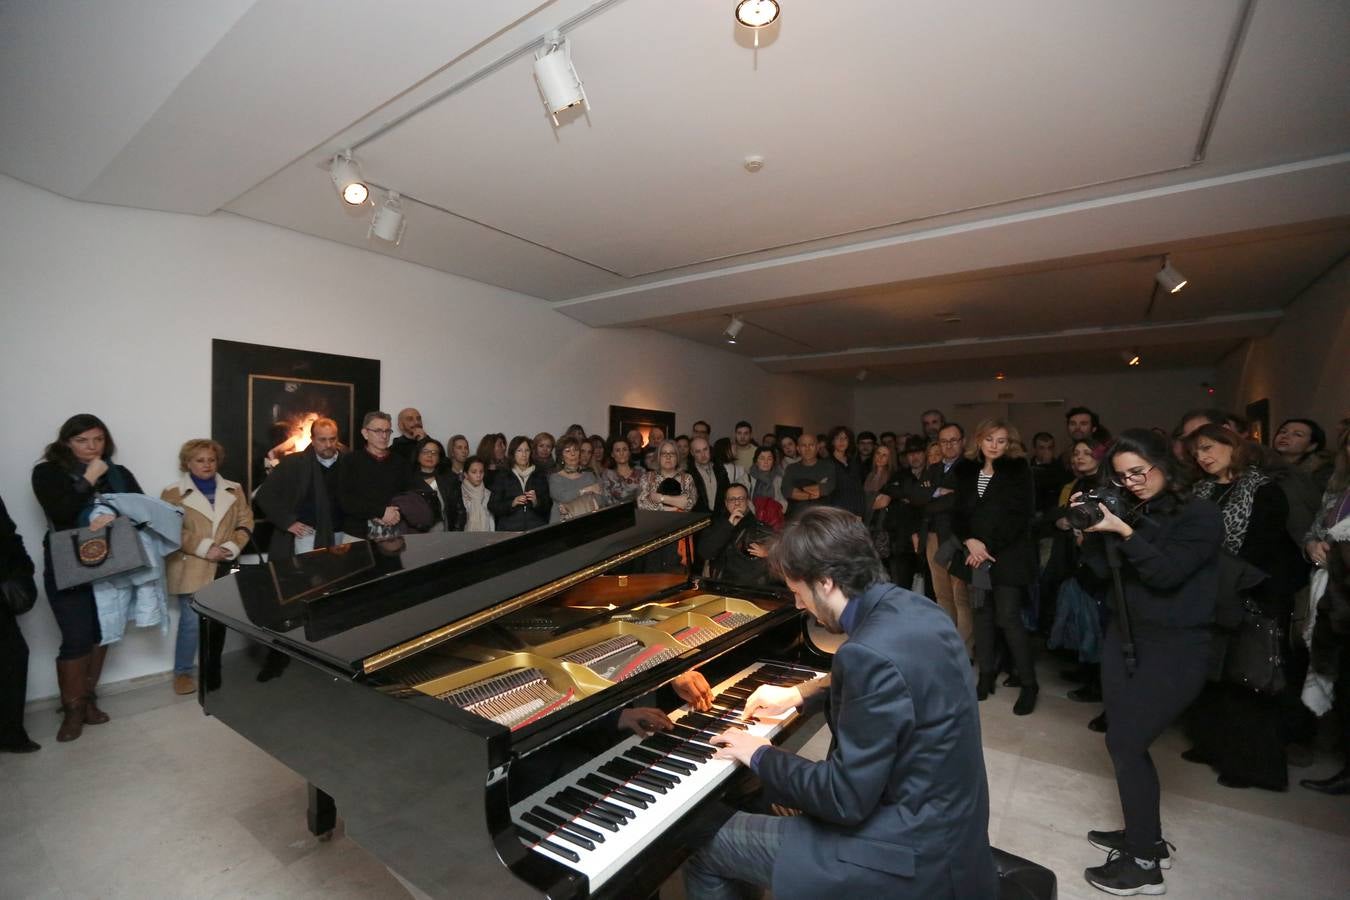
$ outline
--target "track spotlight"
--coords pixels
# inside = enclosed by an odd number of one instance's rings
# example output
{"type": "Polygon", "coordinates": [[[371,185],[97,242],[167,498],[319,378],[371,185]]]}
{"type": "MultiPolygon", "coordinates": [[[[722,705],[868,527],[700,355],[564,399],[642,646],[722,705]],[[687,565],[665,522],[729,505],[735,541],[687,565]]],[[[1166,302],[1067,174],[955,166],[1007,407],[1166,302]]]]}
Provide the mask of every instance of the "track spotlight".
{"type": "Polygon", "coordinates": [[[1141,361],[1141,357],[1138,351],[1130,350],[1123,350],[1120,355],[1123,362],[1132,367],[1140,365],[1141,361]]]}
{"type": "Polygon", "coordinates": [[[368,233],[368,238],[375,237],[395,245],[400,245],[406,226],[401,206],[401,199],[399,193],[395,191],[391,191],[383,205],[376,212],[372,219],[368,233]]]}
{"type": "Polygon", "coordinates": [[[743,320],[736,316],[732,316],[730,322],[724,331],[727,343],[733,344],[737,343],[737,339],[745,324],[743,320]]]}
{"type": "Polygon", "coordinates": [[[535,54],[534,75],[544,100],[546,109],[551,116],[556,127],[558,123],[557,114],[571,107],[583,104],[588,112],[590,108],[584,88],[571,60],[570,43],[559,31],[552,31],[544,39],[544,45],[535,54]]]}
{"type": "Polygon", "coordinates": [[[862,382],[866,380],[869,374],[868,370],[866,368],[862,368],[856,373],[855,377],[858,382],[862,382]]]}
{"type": "Polygon", "coordinates": [[[759,31],[775,22],[778,18],[781,11],[780,4],[774,0],[737,0],[734,13],[736,21],[739,25],[751,29],[755,32],[755,48],[759,47],[759,31]]]}
{"type": "Polygon", "coordinates": [[[1165,257],[1163,265],[1154,277],[1159,285],[1169,293],[1176,294],[1189,282],[1182,274],[1171,265],[1170,258],[1165,257]]]}
{"type": "Polygon", "coordinates": [[[330,166],[330,176],[343,201],[354,206],[362,205],[368,197],[368,189],[362,178],[359,166],[351,157],[349,150],[334,157],[330,166]]]}

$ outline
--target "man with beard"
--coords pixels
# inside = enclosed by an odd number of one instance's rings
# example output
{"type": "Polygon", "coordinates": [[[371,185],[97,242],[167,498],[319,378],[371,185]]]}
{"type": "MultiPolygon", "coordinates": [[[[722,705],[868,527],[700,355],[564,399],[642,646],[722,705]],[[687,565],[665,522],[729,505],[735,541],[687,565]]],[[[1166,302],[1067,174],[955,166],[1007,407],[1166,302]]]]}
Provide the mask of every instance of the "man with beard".
{"type": "Polygon", "coordinates": [[[734,483],[725,488],[724,509],[697,537],[696,544],[699,558],[709,561],[712,578],[734,584],[749,585],[764,585],[770,578],[767,562],[768,548],[772,532],[758,522],[751,507],[749,493],[743,484],[734,483]]]}
{"type": "Polygon", "coordinates": [[[771,553],[772,566],[783,575],[800,608],[815,616],[828,631],[848,637],[835,654],[830,675],[798,687],[760,686],[745,702],[745,716],[768,717],[799,707],[805,715],[823,709],[831,727],[832,745],[824,761],[812,762],[734,726],[712,739],[718,758],[733,759],[755,771],[769,799],[802,815],[779,816],[737,812],[685,865],[685,895],[691,900],[735,896],[743,883],[770,888],[778,900],[854,895],[932,900],[997,897],[997,877],[987,835],[989,804],[978,714],[965,647],[948,617],[927,599],[887,582],[866,528],[857,517],[837,508],[812,508],[786,527],[771,553]]]}
{"type": "Polygon", "coordinates": [[[338,508],[336,480],[340,447],[338,423],[328,418],[320,418],[311,425],[311,444],[304,452],[287,454],[256,491],[254,502],[274,528],[269,545],[269,559],[278,560],[341,542],[341,515],[338,508]]]}

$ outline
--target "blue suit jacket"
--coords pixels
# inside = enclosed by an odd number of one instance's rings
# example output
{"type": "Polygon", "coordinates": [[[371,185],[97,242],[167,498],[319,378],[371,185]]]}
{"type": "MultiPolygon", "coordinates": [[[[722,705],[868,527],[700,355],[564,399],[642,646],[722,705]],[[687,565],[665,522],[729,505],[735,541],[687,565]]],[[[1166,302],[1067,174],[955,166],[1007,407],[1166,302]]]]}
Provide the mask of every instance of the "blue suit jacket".
{"type": "Polygon", "coordinates": [[[851,634],[835,655],[831,676],[804,690],[806,713],[824,706],[834,738],[827,758],[817,763],[775,748],[762,755],[757,774],[774,801],[803,810],[804,815],[790,820],[775,865],[772,888],[776,899],[846,897],[841,891],[871,890],[870,897],[978,900],[998,897],[997,878],[987,834],[989,803],[976,698],[965,646],[949,617],[932,601],[891,584],[880,582],[855,600],[861,605],[851,634]]]}

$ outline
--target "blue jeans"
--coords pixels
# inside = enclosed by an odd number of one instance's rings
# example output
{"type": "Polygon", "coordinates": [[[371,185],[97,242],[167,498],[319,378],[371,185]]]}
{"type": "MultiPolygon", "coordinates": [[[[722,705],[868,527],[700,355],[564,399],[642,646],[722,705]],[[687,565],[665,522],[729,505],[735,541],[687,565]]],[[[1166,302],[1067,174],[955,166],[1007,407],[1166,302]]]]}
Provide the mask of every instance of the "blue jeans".
{"type": "Polygon", "coordinates": [[[787,819],[776,816],[737,812],[723,825],[714,837],[687,861],[684,868],[685,892],[687,900],[741,900],[748,897],[760,897],[772,881],[774,862],[783,839],[783,827],[787,819]]]}
{"type": "Polygon", "coordinates": [[[177,597],[180,614],[175,647],[174,670],[176,675],[193,673],[198,650],[199,617],[190,607],[190,602],[193,598],[193,594],[178,594],[177,597]]]}

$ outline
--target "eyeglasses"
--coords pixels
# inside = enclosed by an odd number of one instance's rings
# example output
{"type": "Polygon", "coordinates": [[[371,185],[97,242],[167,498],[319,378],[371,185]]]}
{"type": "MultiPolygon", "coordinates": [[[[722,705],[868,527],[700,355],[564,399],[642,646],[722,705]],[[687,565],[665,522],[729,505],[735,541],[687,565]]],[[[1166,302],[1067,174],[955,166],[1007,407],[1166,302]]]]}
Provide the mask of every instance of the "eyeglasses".
{"type": "Polygon", "coordinates": [[[963,442],[963,438],[954,438],[950,439],[940,439],[939,442],[942,445],[952,445],[959,444],[963,442]]]}
{"type": "Polygon", "coordinates": [[[381,435],[389,435],[393,433],[391,429],[384,429],[366,428],[364,430],[372,434],[381,435]]]}
{"type": "Polygon", "coordinates": [[[1148,467],[1132,469],[1122,473],[1118,472],[1115,477],[1111,479],[1112,483],[1119,487],[1124,487],[1133,483],[1142,483],[1156,466],[1148,466],[1148,467]]]}

